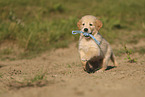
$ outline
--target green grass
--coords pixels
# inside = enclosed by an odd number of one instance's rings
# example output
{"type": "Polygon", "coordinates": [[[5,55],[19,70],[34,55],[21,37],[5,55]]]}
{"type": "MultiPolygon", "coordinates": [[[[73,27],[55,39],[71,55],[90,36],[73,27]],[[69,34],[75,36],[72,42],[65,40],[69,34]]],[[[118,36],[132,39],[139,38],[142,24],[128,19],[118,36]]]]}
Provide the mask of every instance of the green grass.
{"type": "Polygon", "coordinates": [[[4,77],[3,76],[2,72],[1,74],[0,72],[0,78],[4,77]]]}
{"type": "Polygon", "coordinates": [[[128,43],[137,43],[138,39],[143,38],[145,29],[145,5],[144,7],[145,1],[143,0],[115,0],[117,1],[111,0],[90,0],[92,1],[84,0],[77,0],[36,0],[1,0],[0,3],[0,44],[2,44],[6,41],[12,41],[16,43],[18,47],[19,47],[25,51],[21,55],[29,56],[31,54],[38,54],[44,51],[49,50],[52,48],[61,48],[68,47],[69,44],[77,40],[78,40],[78,35],[72,35],[71,32],[73,30],[77,30],[77,21],[83,16],[87,14],[96,15],[94,16],[100,17],[103,23],[103,27],[100,31],[104,38],[111,43],[115,43],[117,41],[123,43],[124,41],[128,43]],[[135,37],[135,40],[132,40],[133,37],[135,37]],[[140,31],[140,34],[136,33],[140,31]]]}
{"type": "Polygon", "coordinates": [[[37,81],[44,80],[45,74],[41,74],[37,75],[33,78],[31,80],[32,83],[37,81]]]}
{"type": "Polygon", "coordinates": [[[125,44],[124,47],[124,49],[127,56],[128,62],[133,63],[137,62],[137,60],[131,57],[132,51],[127,48],[125,44]]]}

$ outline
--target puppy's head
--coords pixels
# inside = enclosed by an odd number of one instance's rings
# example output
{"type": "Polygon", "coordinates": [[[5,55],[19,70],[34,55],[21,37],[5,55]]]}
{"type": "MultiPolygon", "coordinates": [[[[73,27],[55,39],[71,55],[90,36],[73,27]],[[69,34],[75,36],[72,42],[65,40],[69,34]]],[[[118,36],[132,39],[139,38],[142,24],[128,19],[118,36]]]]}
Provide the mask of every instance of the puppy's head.
{"type": "Polygon", "coordinates": [[[78,28],[83,32],[85,32],[89,33],[93,35],[96,33],[98,33],[98,32],[102,26],[103,25],[101,21],[99,20],[94,16],[90,15],[85,15],[87,16],[82,17],[77,24],[78,28]]]}

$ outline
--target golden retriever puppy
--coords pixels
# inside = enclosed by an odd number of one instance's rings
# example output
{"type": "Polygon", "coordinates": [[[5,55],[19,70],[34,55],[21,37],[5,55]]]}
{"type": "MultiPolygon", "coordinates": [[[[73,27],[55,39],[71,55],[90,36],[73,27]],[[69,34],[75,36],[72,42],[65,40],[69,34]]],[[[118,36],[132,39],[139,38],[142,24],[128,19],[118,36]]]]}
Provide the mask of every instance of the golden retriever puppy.
{"type": "Polygon", "coordinates": [[[115,66],[117,66],[118,65],[116,61],[115,56],[113,53],[112,49],[109,43],[100,35],[98,31],[99,31],[102,26],[103,25],[101,21],[99,20],[94,16],[90,15],[85,15],[87,16],[82,17],[77,24],[78,27],[80,31],[85,32],[86,32],[93,35],[96,39],[97,40],[101,43],[100,44],[99,46],[91,37],[86,37],[81,33],[79,41],[79,52],[81,60],[82,65],[83,63],[84,70],[88,72],[88,73],[95,72],[97,69],[98,71],[96,72],[102,72],[107,69],[107,66],[110,59],[111,59],[115,66]]]}

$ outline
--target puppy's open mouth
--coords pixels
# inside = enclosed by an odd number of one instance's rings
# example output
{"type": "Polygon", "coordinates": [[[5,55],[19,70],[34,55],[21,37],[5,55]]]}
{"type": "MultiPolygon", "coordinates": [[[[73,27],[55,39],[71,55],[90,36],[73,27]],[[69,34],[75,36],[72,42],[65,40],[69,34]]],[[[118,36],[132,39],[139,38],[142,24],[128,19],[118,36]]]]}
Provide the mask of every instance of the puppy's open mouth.
{"type": "MultiPolygon", "coordinates": [[[[85,36],[86,39],[89,39],[91,37],[89,36],[85,36]]],[[[92,34],[92,32],[91,32],[88,34],[92,34]]]]}

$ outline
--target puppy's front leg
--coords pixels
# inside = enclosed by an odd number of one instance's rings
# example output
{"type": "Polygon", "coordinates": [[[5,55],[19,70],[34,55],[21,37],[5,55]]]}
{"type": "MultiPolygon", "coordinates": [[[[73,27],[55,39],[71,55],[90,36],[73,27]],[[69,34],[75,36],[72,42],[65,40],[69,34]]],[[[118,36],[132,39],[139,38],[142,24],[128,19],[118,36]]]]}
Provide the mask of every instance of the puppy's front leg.
{"type": "Polygon", "coordinates": [[[85,61],[81,60],[82,66],[83,64],[83,69],[86,70],[86,67],[87,61],[85,61]]]}
{"type": "Polygon", "coordinates": [[[85,58],[86,60],[85,55],[85,54],[81,49],[79,53],[80,53],[81,62],[83,66],[84,70],[86,70],[87,59],[86,61],[85,58]]]}

